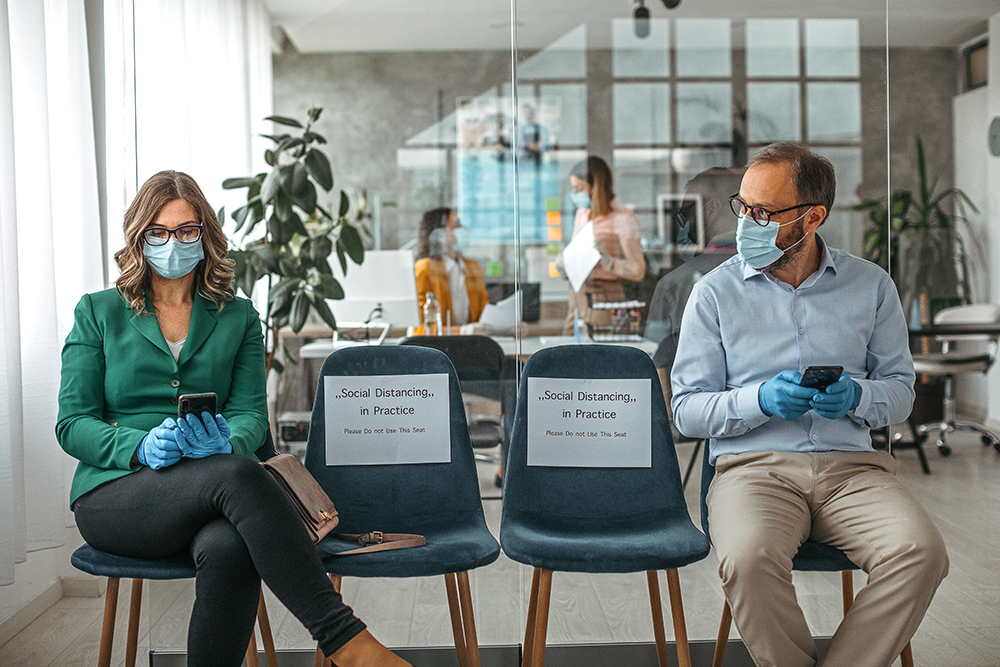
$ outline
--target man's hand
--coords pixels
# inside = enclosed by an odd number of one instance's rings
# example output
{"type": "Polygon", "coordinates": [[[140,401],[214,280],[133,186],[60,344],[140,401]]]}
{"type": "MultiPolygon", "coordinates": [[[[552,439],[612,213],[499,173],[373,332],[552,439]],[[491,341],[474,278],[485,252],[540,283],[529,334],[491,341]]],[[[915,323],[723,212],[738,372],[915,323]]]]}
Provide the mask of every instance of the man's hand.
{"type": "Polygon", "coordinates": [[[798,383],[801,379],[801,373],[787,369],[761,385],[758,395],[759,406],[769,416],[776,415],[786,420],[795,420],[804,414],[812,407],[811,400],[819,391],[814,388],[801,387],[798,383]]]}
{"type": "Polygon", "coordinates": [[[849,410],[856,408],[859,404],[861,396],[861,386],[846,374],[842,374],[838,381],[828,386],[824,393],[817,393],[810,401],[812,407],[820,416],[830,419],[838,419],[845,416],[849,410]]]}

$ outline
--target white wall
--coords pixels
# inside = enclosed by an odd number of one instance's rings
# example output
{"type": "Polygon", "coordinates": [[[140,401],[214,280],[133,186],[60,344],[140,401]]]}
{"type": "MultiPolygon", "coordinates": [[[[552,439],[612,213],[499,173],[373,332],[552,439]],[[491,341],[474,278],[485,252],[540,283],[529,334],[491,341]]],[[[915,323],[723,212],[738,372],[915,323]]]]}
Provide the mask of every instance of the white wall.
{"type": "MultiPolygon", "coordinates": [[[[986,199],[985,212],[990,232],[988,243],[989,256],[993,262],[990,281],[990,298],[994,301],[1000,299],[1000,269],[992,258],[1000,258],[1000,157],[989,156],[987,152],[985,175],[986,175],[986,199]]],[[[989,22],[989,61],[988,66],[989,84],[987,88],[987,115],[986,124],[980,130],[979,144],[985,148],[989,119],[1000,116],[1000,12],[991,18],[989,22]]],[[[995,429],[1000,428],[1000,368],[994,366],[987,378],[988,395],[988,425],[995,429]]]]}

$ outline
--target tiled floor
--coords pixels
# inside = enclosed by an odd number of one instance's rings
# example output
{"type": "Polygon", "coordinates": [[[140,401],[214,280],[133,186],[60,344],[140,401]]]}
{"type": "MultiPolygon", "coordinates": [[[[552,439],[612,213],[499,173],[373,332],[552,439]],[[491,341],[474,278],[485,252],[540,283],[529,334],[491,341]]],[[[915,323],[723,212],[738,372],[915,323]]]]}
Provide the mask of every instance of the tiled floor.
{"type": "MultiPolygon", "coordinates": [[[[916,663],[922,667],[1000,667],[1000,454],[964,434],[953,436],[954,453],[947,459],[929,451],[933,475],[922,475],[914,451],[898,452],[899,476],[913,489],[937,522],[949,547],[951,568],[912,644],[916,663]]],[[[554,576],[549,635],[550,643],[652,641],[645,575],[574,575],[558,573],[554,576]]],[[[439,646],[453,643],[442,579],[407,580],[344,580],[344,596],[379,639],[392,646],[439,646]]],[[[96,665],[103,599],[64,598],[0,649],[0,665],[7,667],[96,665]]],[[[531,571],[501,556],[498,562],[471,575],[480,645],[517,644],[521,640],[531,571]]],[[[193,589],[191,582],[148,582],[140,638],[140,665],[145,665],[149,645],[163,649],[182,648],[193,589]],[[150,619],[155,619],[153,634],[149,634],[150,619]]],[[[722,604],[714,555],[679,572],[690,639],[714,639],[722,604]]],[[[840,575],[810,573],[794,575],[802,605],[815,635],[831,635],[840,619],[840,575]]],[[[273,632],[279,648],[313,648],[303,627],[269,595],[273,632]]],[[[483,502],[491,529],[498,530],[501,501],[489,498],[483,502]]],[[[481,463],[484,497],[498,496],[491,483],[496,466],[481,463]]],[[[124,638],[126,585],[122,585],[118,637],[124,638]]],[[[697,511],[697,477],[688,487],[688,504],[697,511]]],[[[123,638],[116,649],[112,665],[123,665],[123,638]]],[[[682,466],[691,452],[688,444],[678,447],[682,466]]],[[[666,585],[661,572],[661,590],[666,605],[666,585]]],[[[865,577],[857,574],[855,584],[859,589],[865,577]]],[[[674,637],[666,614],[668,639],[674,637]]]]}

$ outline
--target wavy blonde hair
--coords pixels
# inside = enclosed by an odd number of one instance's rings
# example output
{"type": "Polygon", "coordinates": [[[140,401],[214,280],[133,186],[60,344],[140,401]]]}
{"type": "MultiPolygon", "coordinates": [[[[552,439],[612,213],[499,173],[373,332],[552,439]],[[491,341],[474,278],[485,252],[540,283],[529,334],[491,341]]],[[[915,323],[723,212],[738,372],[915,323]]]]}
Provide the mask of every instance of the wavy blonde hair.
{"type": "Polygon", "coordinates": [[[166,170],[153,175],[142,186],[124,215],[125,247],[114,254],[121,273],[115,284],[118,290],[136,314],[146,314],[145,294],[149,287],[151,270],[143,254],[143,233],[153,222],[166,205],[177,200],[185,200],[194,210],[202,227],[202,243],[205,256],[195,269],[194,289],[203,297],[215,303],[221,311],[226,302],[234,298],[232,260],[227,257],[228,243],[219,221],[200,188],[191,176],[181,172],[166,170]]]}

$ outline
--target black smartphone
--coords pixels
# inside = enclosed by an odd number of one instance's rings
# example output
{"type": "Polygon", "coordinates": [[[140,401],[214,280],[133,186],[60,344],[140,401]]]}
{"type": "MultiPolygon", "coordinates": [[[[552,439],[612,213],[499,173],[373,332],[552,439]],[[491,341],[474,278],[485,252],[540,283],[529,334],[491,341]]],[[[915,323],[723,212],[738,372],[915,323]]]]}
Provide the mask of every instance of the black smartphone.
{"type": "Polygon", "coordinates": [[[181,395],[178,399],[178,419],[185,418],[187,414],[193,414],[200,419],[203,411],[208,411],[213,417],[216,415],[217,395],[213,392],[189,394],[181,395]]]}
{"type": "Polygon", "coordinates": [[[824,391],[830,385],[837,381],[843,372],[843,366],[810,366],[803,371],[800,386],[814,388],[824,391]]]}

